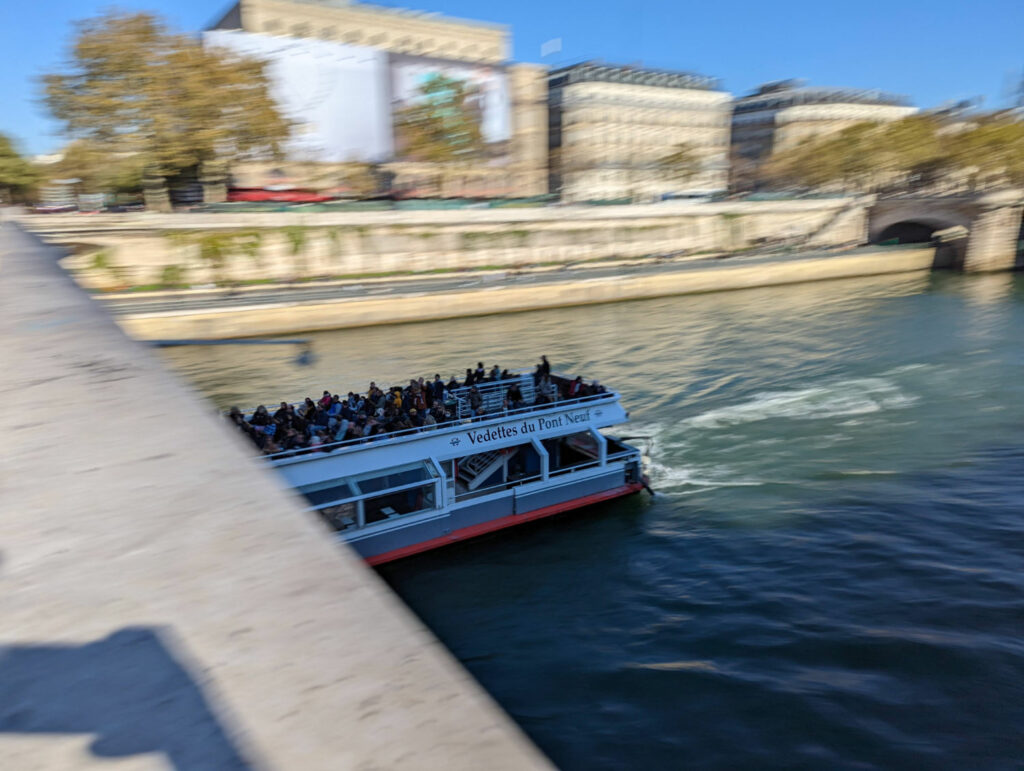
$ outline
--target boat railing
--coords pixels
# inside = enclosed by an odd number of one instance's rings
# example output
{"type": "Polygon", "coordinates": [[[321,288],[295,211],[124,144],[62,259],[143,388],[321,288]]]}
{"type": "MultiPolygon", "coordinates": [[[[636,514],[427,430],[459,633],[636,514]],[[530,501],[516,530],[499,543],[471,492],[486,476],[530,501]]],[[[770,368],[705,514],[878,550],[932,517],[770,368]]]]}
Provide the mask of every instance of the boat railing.
{"type": "MultiPolygon", "coordinates": [[[[469,386],[463,386],[452,390],[449,395],[456,400],[457,417],[461,418],[473,415],[471,393],[476,389],[484,409],[489,413],[503,408],[507,391],[514,385],[518,387],[525,402],[532,404],[539,390],[530,371],[522,371],[503,379],[482,382],[469,386]]],[[[556,384],[551,383],[546,393],[549,398],[554,399],[558,393],[556,384]]]]}
{"type": "MultiPolygon", "coordinates": [[[[526,401],[532,401],[536,394],[536,390],[533,384],[532,372],[527,369],[512,374],[507,378],[493,381],[487,380],[475,384],[484,399],[484,407],[490,410],[495,403],[500,406],[504,397],[504,392],[513,384],[519,385],[526,401]],[[495,401],[495,395],[500,395],[495,401]]],[[[468,396],[474,386],[462,386],[447,392],[449,400],[455,400],[462,412],[457,417],[466,417],[471,415],[468,405],[468,396]]],[[[295,408],[301,408],[305,403],[305,399],[301,400],[283,403],[295,408]]],[[[256,406],[240,410],[244,414],[256,413],[256,406]]],[[[547,396],[557,395],[557,388],[553,382],[547,396]]]]}
{"type": "MultiPolygon", "coordinates": [[[[530,405],[520,408],[472,417],[458,418],[452,422],[412,428],[401,429],[369,436],[337,441],[316,446],[287,450],[263,456],[272,461],[286,460],[299,456],[307,456],[379,442],[405,438],[426,433],[449,433],[465,429],[471,425],[480,427],[505,421],[510,417],[524,416],[528,414],[616,399],[619,395],[612,390],[600,393],[538,405],[530,405]]],[[[495,381],[505,383],[511,381],[495,381]]]]}

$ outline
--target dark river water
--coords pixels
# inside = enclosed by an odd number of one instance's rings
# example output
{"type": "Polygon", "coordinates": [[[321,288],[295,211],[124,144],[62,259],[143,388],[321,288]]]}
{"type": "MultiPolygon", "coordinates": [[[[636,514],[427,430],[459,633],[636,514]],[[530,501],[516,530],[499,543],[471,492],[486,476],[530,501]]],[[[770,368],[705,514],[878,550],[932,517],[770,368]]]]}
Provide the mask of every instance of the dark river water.
{"type": "Polygon", "coordinates": [[[567,769],[820,768],[1024,769],[1024,276],[944,276],[855,280],[310,335],[320,359],[311,367],[295,366],[283,346],[190,348],[165,351],[166,359],[220,407],[291,399],[439,372],[446,377],[479,361],[511,368],[529,367],[545,352],[557,369],[599,379],[620,390],[633,422],[620,433],[650,437],[649,471],[657,497],[640,495],[385,566],[383,576],[559,767],[567,769]]]}

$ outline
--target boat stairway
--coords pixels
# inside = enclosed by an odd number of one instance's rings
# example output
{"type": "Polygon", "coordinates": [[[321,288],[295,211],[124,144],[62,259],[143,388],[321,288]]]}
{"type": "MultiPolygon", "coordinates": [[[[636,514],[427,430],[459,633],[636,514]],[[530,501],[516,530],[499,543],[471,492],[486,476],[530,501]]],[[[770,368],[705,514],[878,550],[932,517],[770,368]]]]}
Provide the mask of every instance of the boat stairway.
{"type": "Polygon", "coordinates": [[[508,462],[508,455],[497,451],[493,451],[470,456],[459,463],[458,478],[466,487],[469,492],[475,490],[508,462]]]}

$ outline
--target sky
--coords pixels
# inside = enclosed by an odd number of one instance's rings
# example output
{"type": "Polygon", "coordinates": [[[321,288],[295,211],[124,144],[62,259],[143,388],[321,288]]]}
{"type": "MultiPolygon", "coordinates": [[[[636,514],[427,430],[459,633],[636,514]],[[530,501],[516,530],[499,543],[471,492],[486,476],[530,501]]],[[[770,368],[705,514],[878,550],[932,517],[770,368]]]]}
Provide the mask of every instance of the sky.
{"type": "MultiPolygon", "coordinates": [[[[504,24],[511,28],[514,60],[560,65],[587,59],[697,72],[719,78],[724,88],[735,94],[745,94],[762,82],[796,77],[815,85],[878,89],[908,96],[916,106],[928,108],[944,102],[983,97],[986,109],[1009,106],[1011,88],[1024,74],[1024,0],[721,0],[518,0],[506,2],[471,0],[382,0],[379,5],[435,11],[448,15],[504,24]],[[562,40],[562,51],[541,58],[541,44],[557,37],[562,40]]],[[[73,21],[96,15],[112,5],[110,0],[0,0],[0,132],[12,136],[23,153],[36,154],[56,151],[65,141],[39,101],[39,76],[61,69],[74,31],[73,21]]],[[[209,0],[118,0],[117,8],[155,12],[180,31],[199,31],[216,20],[232,3],[209,0]]]]}

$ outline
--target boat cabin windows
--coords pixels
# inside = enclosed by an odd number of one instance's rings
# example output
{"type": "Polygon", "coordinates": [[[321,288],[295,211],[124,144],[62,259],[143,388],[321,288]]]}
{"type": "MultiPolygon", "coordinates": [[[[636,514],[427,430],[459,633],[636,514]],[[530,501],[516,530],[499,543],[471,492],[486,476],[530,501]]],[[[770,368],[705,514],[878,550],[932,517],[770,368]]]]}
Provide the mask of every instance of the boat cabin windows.
{"type": "Polygon", "coordinates": [[[442,464],[446,478],[454,481],[455,500],[494,492],[561,473],[569,473],[576,469],[601,464],[605,442],[604,437],[591,430],[540,441],[541,451],[533,442],[485,451],[457,459],[451,468],[448,460],[442,464]]]}
{"type": "Polygon", "coordinates": [[[377,492],[417,482],[432,480],[436,475],[431,467],[427,463],[421,462],[391,468],[383,471],[374,471],[349,478],[350,482],[357,486],[361,493],[377,492]]]}
{"type": "Polygon", "coordinates": [[[355,528],[359,525],[357,520],[358,514],[357,504],[353,502],[333,506],[329,506],[319,510],[319,514],[332,529],[338,531],[342,531],[355,528]]]}
{"type": "Polygon", "coordinates": [[[430,484],[405,489],[365,499],[361,502],[363,506],[365,525],[397,518],[403,515],[415,513],[436,508],[436,494],[434,485],[430,484]]]}
{"type": "Polygon", "coordinates": [[[549,469],[551,473],[593,464],[600,460],[600,448],[597,437],[590,430],[547,440],[543,442],[549,457],[549,469]]]}
{"type": "Polygon", "coordinates": [[[303,487],[300,491],[333,529],[340,531],[398,518],[403,515],[438,508],[438,496],[439,476],[431,463],[420,461],[401,466],[359,474],[303,487]]]}
{"type": "Polygon", "coordinates": [[[454,480],[456,499],[468,496],[467,495],[487,493],[513,485],[542,478],[542,459],[532,442],[496,449],[462,457],[452,461],[445,461],[442,466],[447,477],[454,480]]]}

